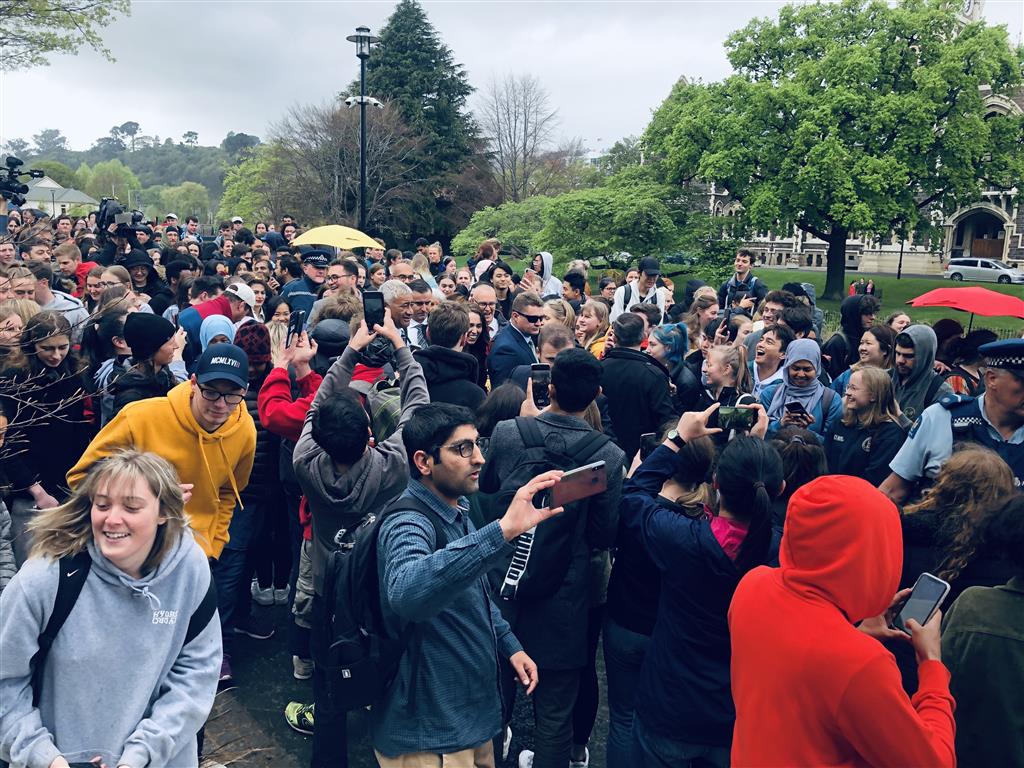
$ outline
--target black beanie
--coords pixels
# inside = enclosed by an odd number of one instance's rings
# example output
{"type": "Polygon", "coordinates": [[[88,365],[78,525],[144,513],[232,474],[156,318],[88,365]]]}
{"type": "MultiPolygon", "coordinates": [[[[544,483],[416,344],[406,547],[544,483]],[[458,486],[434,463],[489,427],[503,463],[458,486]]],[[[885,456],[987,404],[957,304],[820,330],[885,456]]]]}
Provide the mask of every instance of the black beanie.
{"type": "Polygon", "coordinates": [[[175,334],[176,330],[172,323],[160,316],[149,313],[135,312],[129,314],[125,320],[124,327],[124,338],[131,350],[133,361],[140,362],[152,358],[159,348],[164,344],[175,334]]]}

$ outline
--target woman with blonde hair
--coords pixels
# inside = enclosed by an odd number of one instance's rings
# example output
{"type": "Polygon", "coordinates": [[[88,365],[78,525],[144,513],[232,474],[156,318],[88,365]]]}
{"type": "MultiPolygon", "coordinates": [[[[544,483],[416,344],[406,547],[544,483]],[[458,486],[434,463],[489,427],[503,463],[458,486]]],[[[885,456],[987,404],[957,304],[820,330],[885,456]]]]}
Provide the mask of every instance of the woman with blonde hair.
{"type": "Polygon", "coordinates": [[[544,313],[547,318],[547,322],[555,322],[563,325],[571,331],[575,331],[577,318],[575,312],[570,304],[563,299],[551,299],[545,302],[544,309],[544,313]]]}
{"type": "Polygon", "coordinates": [[[906,437],[901,421],[900,409],[893,396],[891,377],[887,371],[873,366],[863,366],[854,371],[849,377],[843,397],[843,415],[826,437],[825,444],[830,473],[860,477],[877,487],[890,475],[889,464],[901,447],[906,437]]]}
{"type": "Polygon", "coordinates": [[[6,703],[0,717],[0,756],[14,765],[60,767],[89,762],[111,766],[198,766],[197,734],[213,706],[222,655],[221,636],[207,559],[188,528],[180,482],[170,464],[157,455],[128,449],[97,463],[64,504],[40,513],[30,528],[34,538],[31,556],[0,596],[0,649],[0,697],[6,703]],[[53,615],[59,583],[65,595],[72,588],[71,606],[47,651],[39,640],[53,615]],[[98,706],[99,694],[117,706],[98,706]]]}
{"type": "Polygon", "coordinates": [[[576,339],[580,346],[588,351],[600,360],[603,356],[606,338],[610,327],[608,307],[603,303],[598,301],[588,301],[582,308],[577,318],[575,330],[576,339]]]}
{"type": "Polygon", "coordinates": [[[23,364],[20,355],[20,343],[22,331],[30,319],[41,311],[37,303],[27,299],[8,299],[0,303],[0,367],[23,364]]]}
{"type": "Polygon", "coordinates": [[[698,290],[687,314],[682,318],[687,327],[689,340],[689,351],[691,352],[699,348],[700,335],[707,324],[718,316],[719,308],[717,297],[713,289],[701,294],[703,287],[698,290]]]}

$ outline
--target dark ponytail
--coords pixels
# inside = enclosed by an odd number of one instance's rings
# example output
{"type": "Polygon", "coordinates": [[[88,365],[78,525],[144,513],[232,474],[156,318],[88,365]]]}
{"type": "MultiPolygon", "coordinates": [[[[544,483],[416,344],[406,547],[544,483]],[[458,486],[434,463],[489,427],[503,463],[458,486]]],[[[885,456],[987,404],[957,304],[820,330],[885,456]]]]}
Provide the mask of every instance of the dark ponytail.
{"type": "Polygon", "coordinates": [[[783,468],[782,461],[775,449],[760,439],[738,435],[726,445],[719,458],[716,473],[719,494],[722,504],[730,514],[748,525],[747,534],[739,550],[735,563],[741,574],[769,561],[772,532],[772,500],[778,496],[783,480],[783,468]]]}

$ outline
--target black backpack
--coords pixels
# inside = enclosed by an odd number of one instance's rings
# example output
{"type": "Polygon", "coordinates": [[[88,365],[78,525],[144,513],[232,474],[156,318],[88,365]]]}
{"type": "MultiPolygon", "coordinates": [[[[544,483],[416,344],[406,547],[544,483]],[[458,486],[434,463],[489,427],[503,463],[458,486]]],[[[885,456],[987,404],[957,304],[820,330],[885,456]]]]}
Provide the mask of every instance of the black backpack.
{"type": "MultiPolygon", "coordinates": [[[[38,707],[42,686],[42,678],[46,660],[55,639],[73,609],[82,590],[91,568],[92,560],[87,549],[76,554],[62,557],[59,562],[59,580],[53,610],[45,628],[38,638],[38,649],[30,661],[33,706],[38,707]]],[[[212,576],[206,594],[191,616],[184,641],[183,648],[205,629],[217,609],[217,594],[212,576]]]]}
{"type": "MultiPolygon", "coordinates": [[[[544,521],[533,530],[520,535],[515,542],[515,549],[507,565],[504,578],[497,591],[504,600],[533,600],[546,598],[554,594],[562,584],[571,564],[573,544],[579,526],[585,522],[586,499],[569,505],[562,514],[544,521]]],[[[580,438],[570,447],[558,444],[561,434],[544,436],[533,418],[517,417],[515,423],[524,444],[517,461],[497,489],[496,505],[499,510],[507,509],[518,489],[543,472],[555,469],[568,471],[587,464],[611,439],[606,435],[595,430],[580,438]]],[[[487,482],[494,483],[494,478],[488,478],[487,482]]]]}
{"type": "Polygon", "coordinates": [[[374,705],[389,688],[397,673],[400,660],[411,640],[417,624],[411,623],[404,627],[398,637],[389,636],[382,613],[377,550],[379,530],[384,520],[394,513],[412,510],[423,514],[434,527],[435,551],[448,545],[447,538],[441,528],[439,516],[428,506],[414,497],[404,496],[395,500],[378,515],[368,514],[352,533],[349,542],[330,553],[325,572],[323,603],[325,610],[324,621],[316,622],[313,634],[314,661],[324,672],[330,682],[332,699],[338,708],[346,711],[374,705]]]}

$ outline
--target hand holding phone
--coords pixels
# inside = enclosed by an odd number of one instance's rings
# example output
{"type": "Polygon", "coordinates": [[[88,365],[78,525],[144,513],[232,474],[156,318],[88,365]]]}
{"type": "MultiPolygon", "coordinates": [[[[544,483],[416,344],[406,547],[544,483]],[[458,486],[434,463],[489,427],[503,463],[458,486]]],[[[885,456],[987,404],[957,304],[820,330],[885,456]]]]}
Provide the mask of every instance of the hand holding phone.
{"type": "Polygon", "coordinates": [[[950,587],[949,583],[929,573],[922,573],[918,579],[910,595],[897,613],[893,622],[893,628],[903,631],[909,635],[911,631],[907,624],[909,620],[915,621],[919,626],[924,627],[938,610],[948,594],[950,587]]]}
{"type": "Polygon", "coordinates": [[[285,343],[286,347],[291,345],[293,339],[301,334],[304,327],[306,312],[302,310],[295,310],[290,313],[289,322],[285,343]]]}
{"type": "Polygon", "coordinates": [[[645,461],[650,454],[655,450],[659,443],[657,433],[651,432],[640,435],[640,449],[639,453],[641,461],[645,461]]]}
{"type": "Polygon", "coordinates": [[[534,497],[534,504],[539,510],[547,507],[560,508],[579,500],[601,493],[607,489],[607,474],[605,461],[597,461],[564,473],[558,483],[552,486],[549,491],[538,494],[534,497]]]}
{"type": "Polygon", "coordinates": [[[741,432],[749,432],[757,422],[757,418],[758,414],[756,409],[722,406],[718,412],[719,426],[724,430],[735,430],[741,432]]]}
{"type": "Polygon", "coordinates": [[[550,405],[549,389],[551,373],[550,365],[542,363],[536,363],[531,365],[531,370],[532,398],[535,405],[538,409],[542,409],[550,405]]]}
{"type": "Polygon", "coordinates": [[[379,291],[366,291],[363,295],[363,303],[364,315],[368,330],[372,333],[377,325],[383,326],[385,305],[383,294],[379,291]]]}

